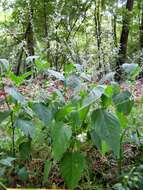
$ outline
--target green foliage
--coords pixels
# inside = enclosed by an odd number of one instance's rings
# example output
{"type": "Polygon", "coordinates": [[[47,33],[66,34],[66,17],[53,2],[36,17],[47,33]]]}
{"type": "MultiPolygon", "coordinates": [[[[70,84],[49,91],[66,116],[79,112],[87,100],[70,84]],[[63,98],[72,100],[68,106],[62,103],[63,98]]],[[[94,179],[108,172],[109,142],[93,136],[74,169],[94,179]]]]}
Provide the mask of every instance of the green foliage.
{"type": "Polygon", "coordinates": [[[18,172],[18,175],[21,180],[23,181],[27,181],[29,176],[27,171],[25,167],[21,168],[18,172]]]}
{"type": "Polygon", "coordinates": [[[12,165],[12,163],[15,159],[16,158],[8,157],[4,159],[2,159],[0,160],[0,164],[7,167],[11,167],[12,165]]]}
{"type": "Polygon", "coordinates": [[[17,119],[14,125],[16,126],[14,127],[16,127],[22,130],[22,131],[27,137],[34,138],[35,136],[35,125],[32,121],[28,120],[17,119]]]}
{"type": "MultiPolygon", "coordinates": [[[[124,140],[131,143],[131,139],[136,136],[138,144],[142,145],[142,132],[138,126],[142,126],[142,114],[136,112],[138,108],[142,113],[142,104],[139,108],[138,102],[134,102],[134,94],[120,88],[120,84],[114,81],[114,77],[117,70],[119,48],[124,47],[118,43],[122,41],[120,34],[121,28],[129,29],[129,38],[125,41],[128,46],[128,52],[124,52],[127,56],[126,62],[121,66],[126,76],[127,82],[131,81],[131,86],[141,70],[142,60],[141,50],[142,44],[142,33],[141,29],[142,23],[142,0],[134,1],[133,11],[130,13],[125,6],[125,2],[118,2],[114,0],[107,1],[103,0],[57,0],[53,1],[41,0],[14,0],[10,1],[6,0],[1,0],[0,5],[0,50],[1,54],[0,63],[0,84],[2,88],[0,95],[0,104],[2,101],[2,107],[0,106],[0,175],[0,186],[5,188],[2,184],[17,186],[26,185],[31,187],[35,181],[34,185],[38,187],[42,185],[46,187],[55,188],[63,187],[65,182],[67,188],[74,189],[100,189],[100,184],[96,184],[96,178],[98,183],[110,183],[123,177],[118,175],[116,179],[112,180],[108,180],[109,175],[101,171],[96,171],[96,165],[91,167],[92,163],[85,162],[85,158],[92,156],[92,149],[100,151],[102,159],[108,153],[113,159],[117,159],[119,170],[125,170],[122,166],[124,140]],[[128,28],[124,26],[123,17],[125,16],[127,20],[133,17],[133,21],[128,28]],[[20,93],[18,89],[26,88],[30,89],[28,94],[20,93]],[[31,163],[36,160],[40,161],[40,166],[34,163],[35,168],[31,163]],[[132,135],[126,133],[130,127],[132,135]],[[32,166],[32,170],[28,165],[32,166]]],[[[119,184],[120,187],[129,186],[129,183],[123,179],[123,183],[119,184]]],[[[137,175],[136,171],[131,173],[137,175]]],[[[134,180],[129,180],[133,184],[134,180]]],[[[117,173],[115,164],[115,173],[117,173]]]]}
{"type": "Polygon", "coordinates": [[[131,64],[126,63],[122,65],[123,70],[124,70],[128,77],[128,79],[135,80],[137,76],[138,76],[141,71],[141,69],[138,64],[131,63],[131,64]]]}
{"type": "Polygon", "coordinates": [[[19,146],[19,151],[21,159],[25,160],[30,158],[31,150],[31,141],[25,141],[27,142],[22,142],[19,146]]]}
{"type": "MultiPolygon", "coordinates": [[[[12,148],[13,156],[16,157],[16,161],[23,162],[27,162],[31,160],[36,151],[39,155],[43,153],[42,149],[46,149],[42,158],[44,162],[44,167],[42,181],[42,185],[49,185],[49,179],[55,166],[59,168],[64,181],[69,188],[73,189],[77,187],[84,174],[84,169],[88,167],[85,161],[84,150],[84,146],[95,147],[104,155],[111,150],[118,159],[122,160],[121,150],[123,141],[124,129],[128,128],[128,121],[127,117],[131,112],[133,106],[135,106],[132,94],[127,91],[121,91],[120,86],[116,83],[113,82],[109,85],[102,85],[88,84],[88,81],[82,81],[80,75],[76,75],[76,80],[81,84],[74,87],[70,84],[74,81],[70,81],[68,76],[74,76],[70,73],[64,76],[55,71],[50,71],[52,77],[58,81],[63,81],[63,76],[65,83],[62,90],[57,89],[58,93],[52,92],[47,99],[40,101],[29,98],[25,98],[17,89],[10,87],[5,88],[7,93],[7,100],[10,108],[12,108],[10,111],[0,112],[0,121],[3,122],[9,117],[10,132],[12,135],[12,148]],[[72,88],[72,93],[76,96],[68,96],[68,90],[72,88]],[[88,88],[80,88],[83,84],[87,84],[88,88]],[[67,95],[68,99],[64,99],[67,95]]],[[[29,180],[29,173],[26,167],[19,165],[16,171],[21,181],[25,182],[29,180]]],[[[11,160],[7,166],[12,167],[11,160]]],[[[38,171],[34,174],[38,176],[38,171]]],[[[1,167],[5,167],[4,163],[1,167]]]]}
{"type": "Polygon", "coordinates": [[[5,90],[13,99],[22,105],[25,105],[27,103],[24,97],[24,96],[21,95],[15,88],[11,87],[7,87],[5,90]]]}
{"type": "Polygon", "coordinates": [[[56,160],[60,160],[61,159],[63,155],[66,151],[70,144],[70,140],[72,135],[72,132],[69,126],[65,126],[64,123],[60,122],[58,122],[53,126],[52,127],[51,132],[52,138],[53,144],[52,142],[53,150],[53,156],[56,160]]]}
{"type": "Polygon", "coordinates": [[[29,77],[32,73],[33,72],[28,72],[23,74],[19,76],[16,76],[13,72],[9,72],[8,75],[8,76],[14,83],[18,88],[22,83],[23,83],[25,79],[29,77]]]}
{"type": "Polygon", "coordinates": [[[134,102],[133,98],[130,92],[126,91],[122,92],[118,94],[113,97],[113,101],[115,105],[118,112],[122,112],[124,114],[128,114],[130,113],[133,106],[134,102]]]}
{"type": "Polygon", "coordinates": [[[49,173],[51,169],[52,164],[50,160],[46,160],[45,163],[44,169],[43,180],[43,184],[47,183],[48,181],[49,173]]]}
{"type": "Polygon", "coordinates": [[[74,189],[77,186],[78,182],[80,179],[84,169],[85,164],[85,160],[83,155],[81,153],[77,152],[69,152],[65,154],[61,162],[60,167],[60,168],[62,175],[63,176],[66,183],[70,189],[74,189]]]}
{"type": "Polygon", "coordinates": [[[44,71],[48,69],[50,67],[48,62],[40,59],[36,59],[35,63],[36,67],[39,71],[44,71]]]}
{"type": "Polygon", "coordinates": [[[48,126],[51,122],[53,117],[52,112],[47,106],[41,103],[33,103],[31,106],[32,110],[35,112],[38,117],[45,125],[46,126],[48,126]]]}
{"type": "Polygon", "coordinates": [[[10,66],[9,67],[9,63],[7,59],[0,59],[0,72],[4,72],[8,71],[10,66]]]}
{"type": "MultiPolygon", "coordinates": [[[[117,157],[118,155],[119,157],[120,143],[120,124],[117,118],[111,113],[106,111],[107,110],[102,109],[98,109],[94,111],[93,112],[91,116],[92,124],[92,128],[101,140],[105,141],[113,151],[117,157]]],[[[99,147],[99,144],[98,145],[99,147]]]]}
{"type": "Polygon", "coordinates": [[[142,190],[143,184],[143,177],[142,179],[143,171],[143,165],[139,165],[139,166],[131,168],[131,170],[122,177],[121,182],[121,183],[116,184],[114,187],[115,190],[127,190],[132,189],[130,190],[136,189],[140,189],[142,190]]]}
{"type": "Polygon", "coordinates": [[[6,118],[10,116],[11,112],[12,111],[3,111],[5,112],[0,112],[0,122],[3,122],[6,118]]]}

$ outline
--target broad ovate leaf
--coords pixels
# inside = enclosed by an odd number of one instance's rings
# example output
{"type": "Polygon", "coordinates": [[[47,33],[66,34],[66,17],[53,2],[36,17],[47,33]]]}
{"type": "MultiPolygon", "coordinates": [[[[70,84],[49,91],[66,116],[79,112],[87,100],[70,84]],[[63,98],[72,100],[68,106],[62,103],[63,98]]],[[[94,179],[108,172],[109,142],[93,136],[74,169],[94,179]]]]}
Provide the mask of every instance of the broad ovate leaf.
{"type": "Polygon", "coordinates": [[[133,79],[137,78],[135,77],[138,76],[139,72],[140,74],[141,69],[138,64],[132,63],[130,64],[126,63],[122,65],[123,70],[128,74],[128,78],[133,79]]]}
{"type": "Polygon", "coordinates": [[[102,142],[100,138],[97,134],[95,130],[92,130],[90,133],[92,142],[94,146],[95,145],[99,150],[102,150],[102,142]]]}
{"type": "Polygon", "coordinates": [[[74,74],[72,74],[69,76],[68,77],[66,80],[66,85],[71,88],[73,89],[78,88],[81,86],[81,82],[79,78],[80,77],[78,77],[74,74]]]}
{"type": "Polygon", "coordinates": [[[69,153],[65,153],[64,156],[61,161],[60,166],[60,170],[65,182],[70,189],[75,189],[78,184],[79,180],[80,180],[84,170],[85,164],[85,159],[83,155],[79,152],[67,152],[69,153]]]}
{"type": "Polygon", "coordinates": [[[53,77],[61,81],[65,81],[65,78],[63,74],[59,72],[49,69],[48,70],[48,74],[53,77]]]}
{"type": "Polygon", "coordinates": [[[26,105],[27,102],[22,94],[18,92],[15,88],[11,87],[6,87],[5,89],[6,93],[7,93],[11,96],[12,96],[14,100],[15,100],[22,105],[26,105]]]}
{"type": "Polygon", "coordinates": [[[35,136],[35,126],[33,122],[29,120],[18,119],[17,121],[16,119],[15,126],[16,127],[22,130],[22,131],[25,135],[31,137],[29,138],[34,138],[35,136]]]}
{"type": "Polygon", "coordinates": [[[108,146],[112,149],[115,155],[117,156],[119,155],[120,143],[120,124],[117,118],[111,113],[103,109],[98,109],[94,111],[93,112],[91,116],[92,124],[92,128],[95,133],[101,140],[106,142],[108,146]]]}
{"type": "Polygon", "coordinates": [[[4,112],[0,112],[0,122],[3,122],[6,118],[10,116],[11,112],[12,111],[2,111],[4,112]]]}
{"type": "Polygon", "coordinates": [[[118,112],[121,112],[125,114],[129,114],[131,111],[134,104],[134,102],[132,94],[128,91],[123,91],[125,92],[122,92],[114,96],[113,97],[113,101],[115,105],[118,112]]]}
{"type": "Polygon", "coordinates": [[[129,64],[130,63],[126,63],[122,65],[122,67],[127,74],[131,74],[138,68],[138,64],[133,63],[129,64]]]}
{"type": "Polygon", "coordinates": [[[48,179],[49,173],[51,169],[52,165],[52,162],[50,160],[46,160],[45,162],[44,169],[43,182],[43,184],[48,183],[48,179]]]}
{"type": "Polygon", "coordinates": [[[53,126],[52,127],[51,133],[52,137],[52,143],[53,151],[53,155],[54,159],[59,160],[61,159],[63,155],[66,151],[70,144],[70,140],[72,135],[72,132],[70,127],[61,122],[57,123],[53,126]]]}
{"type": "Polygon", "coordinates": [[[27,142],[22,142],[19,146],[19,151],[21,159],[25,160],[30,158],[31,152],[31,141],[25,141],[27,142]]]}
{"type": "Polygon", "coordinates": [[[41,121],[46,125],[49,125],[47,124],[51,123],[53,116],[52,111],[47,107],[49,106],[47,106],[42,103],[34,103],[34,105],[33,103],[31,107],[32,109],[36,114],[41,121]]]}
{"type": "Polygon", "coordinates": [[[12,166],[12,162],[16,159],[12,157],[8,157],[4,159],[2,159],[0,160],[0,164],[5,166],[10,167],[12,166]]]}
{"type": "Polygon", "coordinates": [[[60,109],[56,114],[56,119],[57,121],[61,121],[65,119],[64,118],[70,114],[73,110],[73,107],[70,105],[66,105],[60,109]]]}
{"type": "Polygon", "coordinates": [[[23,168],[22,168],[18,171],[18,175],[21,180],[23,181],[27,181],[29,176],[28,173],[28,172],[24,166],[23,168]]]}
{"type": "Polygon", "coordinates": [[[83,107],[80,109],[82,109],[89,106],[98,100],[99,100],[99,99],[102,95],[104,92],[106,88],[106,86],[104,85],[100,85],[92,89],[88,97],[84,99],[83,103],[83,107]]]}

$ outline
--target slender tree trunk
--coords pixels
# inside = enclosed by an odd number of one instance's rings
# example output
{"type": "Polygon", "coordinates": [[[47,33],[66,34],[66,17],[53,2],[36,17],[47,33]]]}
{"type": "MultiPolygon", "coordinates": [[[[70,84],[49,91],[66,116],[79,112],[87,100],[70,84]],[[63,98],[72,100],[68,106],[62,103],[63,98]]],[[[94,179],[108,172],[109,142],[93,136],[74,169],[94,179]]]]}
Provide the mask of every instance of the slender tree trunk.
{"type": "Polygon", "coordinates": [[[129,28],[131,20],[131,14],[130,14],[133,8],[134,0],[127,0],[126,7],[126,11],[123,17],[123,23],[121,35],[120,40],[120,48],[119,50],[117,62],[116,73],[115,79],[118,81],[119,81],[123,78],[122,77],[121,65],[125,63],[126,62],[127,54],[127,48],[128,40],[129,32],[129,28]]]}
{"type": "Polygon", "coordinates": [[[101,48],[101,22],[100,7],[100,0],[98,0],[95,4],[94,18],[95,28],[95,33],[97,42],[98,54],[98,63],[99,67],[97,68],[101,69],[102,66],[101,61],[101,52],[100,54],[101,48]]]}
{"type": "Polygon", "coordinates": [[[26,38],[27,42],[27,45],[29,56],[33,56],[35,54],[34,47],[34,36],[33,29],[31,21],[30,20],[28,25],[27,32],[27,36],[26,34],[27,40],[26,38]]]}
{"type": "MultiPolygon", "coordinates": [[[[27,43],[27,47],[28,51],[27,56],[31,56],[34,55],[34,41],[33,34],[32,34],[32,37],[30,37],[31,33],[31,31],[32,29],[32,32],[33,33],[33,30],[31,26],[31,22],[29,21],[28,25],[25,32],[24,31],[24,35],[22,39],[23,41],[24,39],[27,43]]],[[[16,73],[17,77],[20,73],[20,71],[22,60],[22,59],[24,52],[24,47],[25,49],[24,44],[21,49],[21,52],[19,54],[18,65],[17,63],[16,73]]],[[[27,70],[27,67],[25,63],[24,71],[25,70],[27,70]]],[[[21,40],[20,43],[22,42],[21,40]]]]}
{"type": "Polygon", "coordinates": [[[47,2],[48,1],[44,0],[43,4],[44,8],[43,6],[44,16],[44,22],[45,36],[46,43],[47,53],[47,61],[49,61],[49,57],[50,55],[49,51],[50,45],[48,37],[49,36],[48,31],[48,25],[47,12],[47,8],[48,10],[47,6],[47,2]]]}
{"type": "MultiPolygon", "coordinates": [[[[29,21],[26,33],[26,38],[28,53],[29,56],[33,56],[35,55],[34,44],[34,38],[33,23],[33,12],[32,3],[31,1],[29,6],[30,6],[29,10],[30,8],[29,13],[29,21]]],[[[31,65],[27,65],[27,66],[26,70],[29,71],[31,71],[31,65]]]]}
{"type": "Polygon", "coordinates": [[[22,49],[19,55],[18,64],[16,70],[16,75],[18,76],[20,73],[20,69],[23,55],[24,50],[22,46],[22,49]]]}
{"type": "Polygon", "coordinates": [[[116,14],[113,13],[112,26],[113,30],[113,34],[114,46],[117,47],[117,18],[116,14]]]}
{"type": "MultiPolygon", "coordinates": [[[[140,31],[140,41],[141,55],[141,63],[143,63],[143,2],[141,6],[142,12],[141,18],[140,31]]],[[[142,66],[143,66],[143,65],[142,64],[142,66]]]]}
{"type": "Polygon", "coordinates": [[[127,0],[126,9],[127,11],[124,16],[123,20],[123,24],[121,36],[120,41],[119,59],[118,64],[121,65],[124,63],[125,63],[127,54],[127,47],[129,32],[129,28],[131,20],[131,15],[128,13],[132,11],[133,7],[134,0],[127,0]]]}

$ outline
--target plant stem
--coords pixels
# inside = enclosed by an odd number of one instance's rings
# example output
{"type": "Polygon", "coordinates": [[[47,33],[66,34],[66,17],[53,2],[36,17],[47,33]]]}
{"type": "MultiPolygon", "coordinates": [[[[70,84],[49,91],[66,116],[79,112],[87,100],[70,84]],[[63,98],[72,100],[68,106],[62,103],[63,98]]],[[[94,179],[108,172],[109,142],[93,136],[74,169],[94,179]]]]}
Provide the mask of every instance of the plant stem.
{"type": "Polygon", "coordinates": [[[1,187],[5,190],[7,190],[7,188],[4,184],[0,182],[0,187],[1,187]]]}
{"type": "Polygon", "coordinates": [[[12,154],[14,158],[15,156],[15,130],[14,123],[13,114],[13,110],[12,112],[7,98],[5,88],[5,84],[4,84],[2,76],[0,74],[1,79],[2,89],[4,93],[4,96],[7,107],[10,112],[11,127],[12,129],[12,154]]]}
{"type": "Polygon", "coordinates": [[[123,151],[123,146],[122,148],[123,139],[127,131],[130,127],[129,127],[125,129],[122,134],[120,140],[120,149],[118,163],[118,172],[120,176],[122,173],[122,165],[123,151]]]}

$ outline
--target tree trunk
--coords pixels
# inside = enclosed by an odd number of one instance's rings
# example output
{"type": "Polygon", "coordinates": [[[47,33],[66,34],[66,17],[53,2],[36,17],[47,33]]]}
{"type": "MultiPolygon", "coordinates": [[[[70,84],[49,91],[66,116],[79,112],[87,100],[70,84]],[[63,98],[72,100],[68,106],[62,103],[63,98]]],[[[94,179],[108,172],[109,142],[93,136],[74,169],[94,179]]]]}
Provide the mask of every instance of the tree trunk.
{"type": "Polygon", "coordinates": [[[141,16],[139,20],[139,28],[140,32],[139,34],[140,36],[139,35],[140,39],[140,49],[141,51],[139,64],[141,68],[141,72],[140,72],[138,77],[137,75],[137,79],[139,79],[143,78],[143,3],[141,4],[139,4],[139,9],[141,10],[140,14],[141,12],[141,16]]]}
{"type": "Polygon", "coordinates": [[[16,75],[18,76],[20,73],[20,69],[23,55],[24,49],[23,48],[23,46],[19,55],[18,64],[16,70],[16,75]]]}
{"type": "Polygon", "coordinates": [[[117,18],[116,14],[113,13],[112,26],[113,29],[111,30],[113,30],[113,34],[114,46],[117,47],[117,18]]]}
{"type": "MultiPolygon", "coordinates": [[[[31,2],[29,13],[29,21],[26,33],[26,39],[28,52],[28,56],[33,56],[35,55],[34,44],[34,38],[33,25],[32,20],[33,22],[33,11],[32,4],[31,2]]],[[[27,72],[30,71],[31,71],[31,65],[27,65],[27,69],[26,67],[27,72]]]]}
{"type": "Polygon", "coordinates": [[[95,4],[94,17],[95,29],[95,33],[97,42],[98,54],[98,67],[100,70],[102,66],[101,61],[101,22],[100,7],[100,0],[98,0],[98,2],[97,0],[95,4]]]}
{"type": "Polygon", "coordinates": [[[47,8],[48,10],[47,6],[47,2],[48,1],[44,0],[43,5],[43,9],[44,13],[43,11],[44,17],[44,22],[45,36],[46,43],[47,53],[47,61],[49,61],[49,57],[50,55],[49,51],[50,45],[48,37],[49,36],[48,33],[48,25],[47,12],[47,8]]]}
{"type": "Polygon", "coordinates": [[[126,62],[127,54],[127,48],[128,40],[129,32],[129,28],[131,20],[131,14],[130,14],[133,8],[134,0],[127,0],[126,7],[126,11],[123,17],[123,23],[121,35],[120,40],[120,48],[119,50],[117,62],[116,73],[115,79],[118,81],[119,81],[122,79],[121,75],[122,77],[121,65],[125,63],[126,62]]]}
{"type": "Polygon", "coordinates": [[[141,55],[141,63],[143,63],[143,2],[141,6],[142,12],[141,18],[140,31],[140,41],[141,55]]]}

